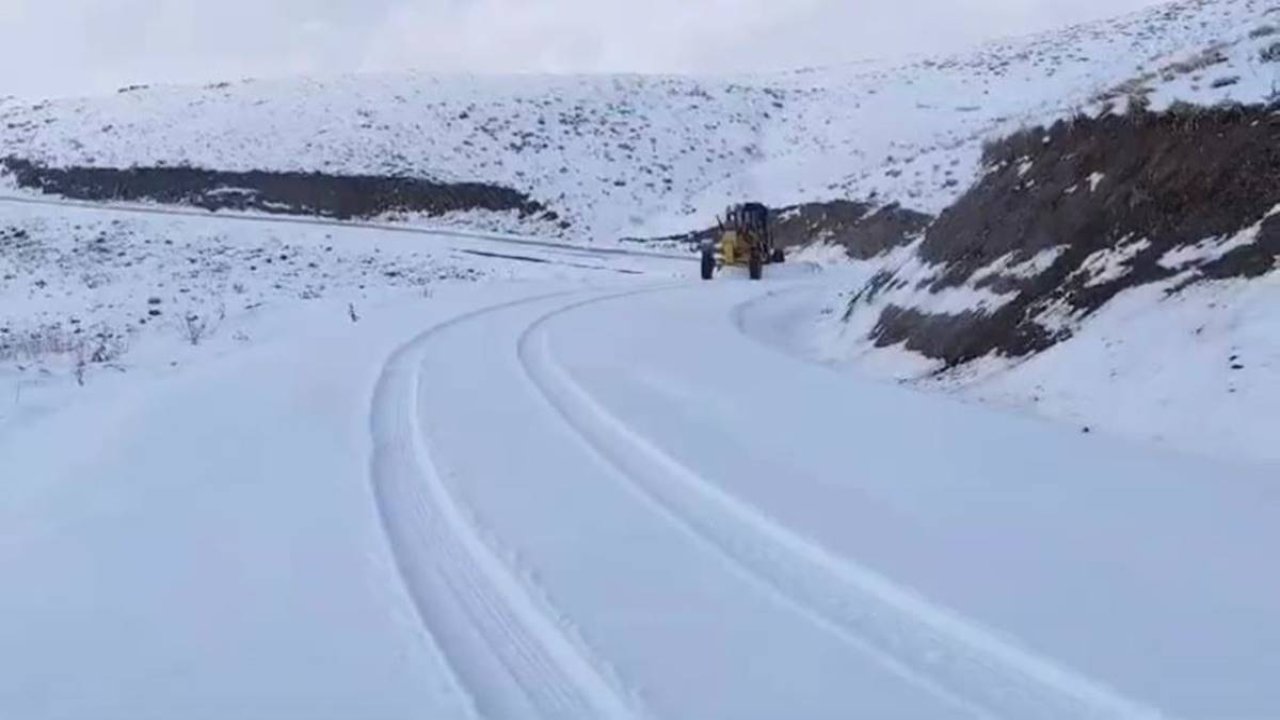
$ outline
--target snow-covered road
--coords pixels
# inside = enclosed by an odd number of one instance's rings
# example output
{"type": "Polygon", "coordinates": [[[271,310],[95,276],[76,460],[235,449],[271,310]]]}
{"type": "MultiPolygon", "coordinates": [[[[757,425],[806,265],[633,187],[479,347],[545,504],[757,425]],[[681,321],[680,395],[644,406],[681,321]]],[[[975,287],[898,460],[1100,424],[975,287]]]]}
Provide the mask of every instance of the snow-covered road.
{"type": "Polygon", "coordinates": [[[645,249],[641,244],[631,248],[612,245],[594,246],[509,233],[491,232],[432,224],[396,223],[281,214],[275,215],[258,212],[222,211],[214,214],[204,209],[154,203],[98,202],[73,200],[55,196],[47,196],[34,193],[17,194],[0,192],[0,205],[25,206],[44,208],[90,210],[100,213],[116,213],[124,215],[208,219],[212,217],[224,222],[242,222],[261,225],[270,224],[297,227],[326,227],[346,230],[361,229],[396,235],[417,235],[439,240],[443,238],[463,239],[479,245],[492,244],[582,253],[590,257],[607,257],[616,256],[673,260],[692,262],[698,260],[695,254],[645,249]]]}
{"type": "Polygon", "coordinates": [[[1280,490],[1266,469],[1211,463],[838,374],[787,355],[782,343],[788,293],[815,281],[793,273],[769,282],[663,282],[622,276],[603,285],[531,284],[454,293],[430,306],[380,314],[355,329],[262,349],[177,380],[137,401],[87,405],[0,440],[0,463],[24,469],[0,502],[0,718],[411,717],[929,718],[1256,718],[1280,713],[1280,577],[1269,571],[1280,525],[1280,490]]]}

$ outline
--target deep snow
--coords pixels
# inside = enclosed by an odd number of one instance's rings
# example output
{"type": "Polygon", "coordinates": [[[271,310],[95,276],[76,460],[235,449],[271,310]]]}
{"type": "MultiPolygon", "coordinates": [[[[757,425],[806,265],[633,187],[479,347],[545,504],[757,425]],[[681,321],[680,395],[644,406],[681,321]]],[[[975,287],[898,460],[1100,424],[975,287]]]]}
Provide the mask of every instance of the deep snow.
{"type": "Polygon", "coordinates": [[[1280,708],[1274,685],[1280,588],[1268,568],[1280,503],[1268,469],[1180,455],[849,377],[778,351],[795,339],[778,333],[779,308],[819,277],[795,265],[763,284],[628,276],[495,285],[459,284],[370,306],[361,322],[322,324],[123,391],[92,383],[88,401],[0,433],[0,466],[6,467],[0,560],[7,591],[0,595],[0,715],[19,717],[755,717],[1014,718],[1265,717],[1280,708]]]}

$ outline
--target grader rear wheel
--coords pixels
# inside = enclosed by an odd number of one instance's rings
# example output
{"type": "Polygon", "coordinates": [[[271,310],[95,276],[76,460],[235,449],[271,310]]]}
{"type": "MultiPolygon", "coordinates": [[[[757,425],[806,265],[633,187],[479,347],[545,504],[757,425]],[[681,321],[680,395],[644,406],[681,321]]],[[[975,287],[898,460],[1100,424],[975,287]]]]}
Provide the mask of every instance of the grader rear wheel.
{"type": "Polygon", "coordinates": [[[763,255],[761,251],[757,249],[753,249],[749,256],[748,264],[749,276],[751,280],[758,280],[762,279],[763,271],[763,255]]]}

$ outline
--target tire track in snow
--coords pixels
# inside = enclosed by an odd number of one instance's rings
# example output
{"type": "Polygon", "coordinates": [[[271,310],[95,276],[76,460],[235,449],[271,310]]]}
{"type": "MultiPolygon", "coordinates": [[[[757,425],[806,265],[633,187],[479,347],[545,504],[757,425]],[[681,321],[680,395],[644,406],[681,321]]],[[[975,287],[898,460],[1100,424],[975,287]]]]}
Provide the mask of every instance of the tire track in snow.
{"type": "Polygon", "coordinates": [[[585,306],[635,293],[578,302],[546,314],[527,329],[519,341],[519,356],[529,378],[564,419],[593,449],[671,517],[805,614],[872,657],[894,674],[978,717],[1008,720],[1152,720],[1165,717],[1158,711],[1128,699],[1093,680],[1017,646],[868,569],[829,552],[721,489],[640,435],[596,401],[553,357],[548,329],[551,319],[585,306]]]}
{"type": "Polygon", "coordinates": [[[421,360],[431,341],[446,329],[499,311],[564,295],[557,293],[498,305],[468,313],[430,329],[397,351],[387,363],[375,389],[371,425],[374,447],[371,470],[378,510],[400,572],[426,630],[438,646],[480,715],[489,718],[615,719],[637,717],[628,694],[613,686],[608,672],[597,665],[561,628],[548,610],[492,550],[452,496],[433,465],[418,414],[421,360]]]}

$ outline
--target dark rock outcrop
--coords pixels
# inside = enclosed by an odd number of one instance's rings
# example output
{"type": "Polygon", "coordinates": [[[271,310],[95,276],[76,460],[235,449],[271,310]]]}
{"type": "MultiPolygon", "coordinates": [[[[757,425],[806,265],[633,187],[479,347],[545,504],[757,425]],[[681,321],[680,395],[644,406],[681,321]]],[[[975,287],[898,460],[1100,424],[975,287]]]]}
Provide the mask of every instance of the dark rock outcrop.
{"type": "MultiPolygon", "coordinates": [[[[1184,278],[1170,292],[1204,280],[1257,276],[1272,271],[1280,254],[1280,215],[1271,214],[1280,203],[1280,114],[1265,106],[1205,107],[1177,106],[1166,112],[1077,118],[1026,130],[985,147],[986,175],[932,224],[919,248],[919,258],[933,272],[927,277],[881,279],[915,282],[937,292],[967,284],[1016,297],[993,311],[943,315],[895,304],[884,309],[872,335],[881,347],[905,342],[907,348],[954,366],[993,352],[1017,357],[1044,349],[1070,336],[1070,329],[1037,321],[1052,307],[1077,319],[1087,317],[1126,289],[1178,276],[1184,278]],[[1210,253],[1183,263],[1160,262],[1170,251],[1233,237],[1256,225],[1256,235],[1217,258],[1210,253]],[[1058,252],[1049,266],[1027,277],[988,272],[975,281],[975,274],[1004,257],[1006,264],[1021,263],[1053,248],[1058,252]],[[1112,272],[1098,273],[1097,259],[1111,252],[1112,272]]],[[[863,293],[853,303],[865,302],[863,293]]]]}
{"type": "Polygon", "coordinates": [[[817,241],[822,241],[843,246],[851,257],[862,259],[872,258],[890,249],[908,244],[921,235],[933,220],[932,216],[905,208],[895,204],[880,206],[844,200],[837,200],[823,203],[810,203],[783,208],[777,211],[774,232],[776,242],[783,247],[801,246],[817,241]]]}
{"type": "Polygon", "coordinates": [[[371,218],[390,212],[415,212],[437,217],[456,210],[516,211],[522,218],[535,217],[549,221],[559,220],[555,214],[520,191],[483,183],[444,183],[408,177],[282,172],[228,172],[187,167],[139,167],[133,168],[49,167],[11,156],[0,160],[0,165],[14,176],[19,186],[72,199],[94,201],[144,201],[192,206],[213,210],[248,210],[279,214],[323,216],[340,219],[371,218]]]}

